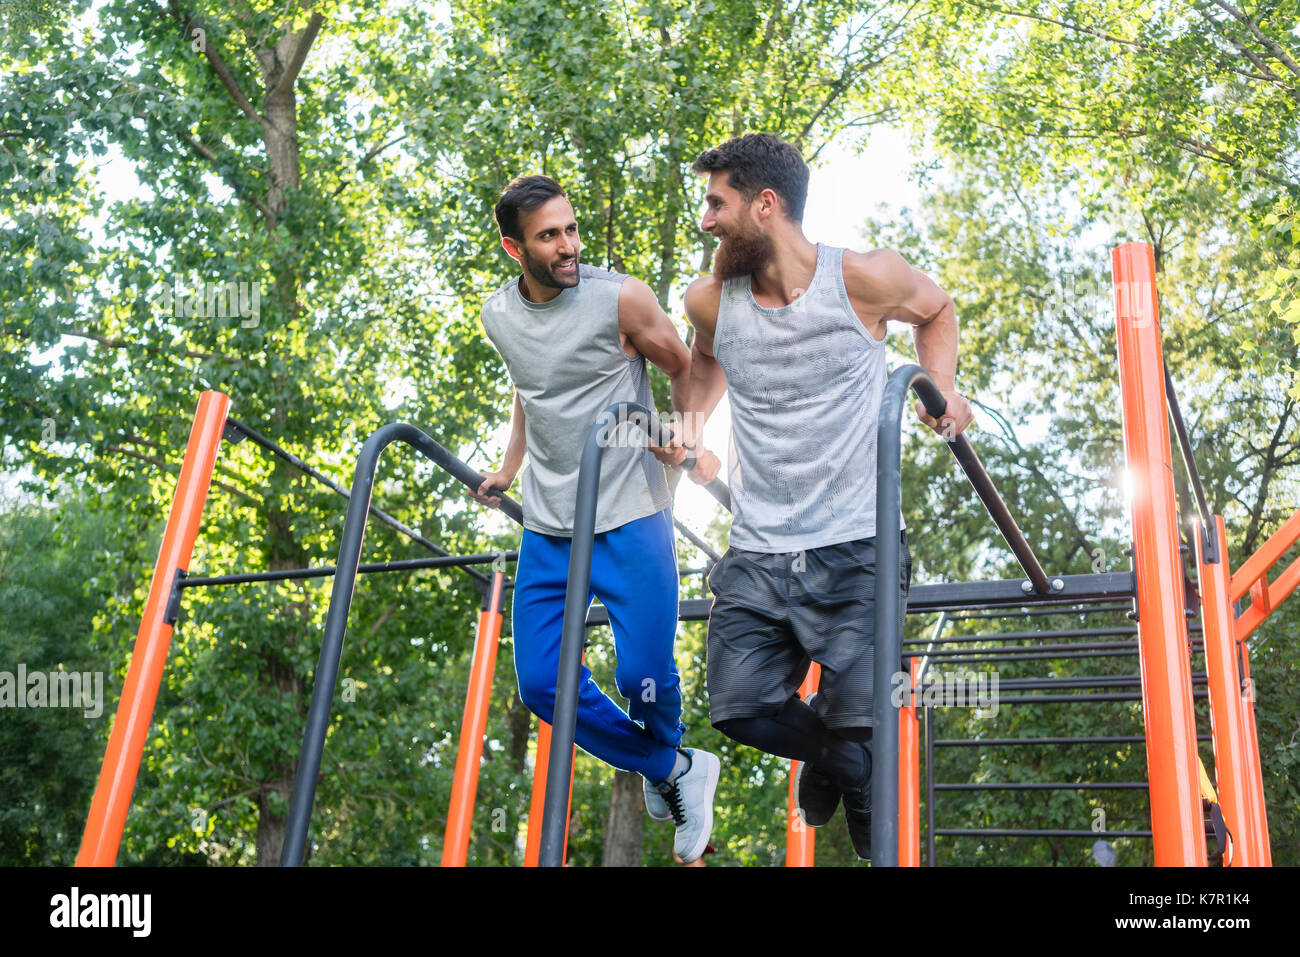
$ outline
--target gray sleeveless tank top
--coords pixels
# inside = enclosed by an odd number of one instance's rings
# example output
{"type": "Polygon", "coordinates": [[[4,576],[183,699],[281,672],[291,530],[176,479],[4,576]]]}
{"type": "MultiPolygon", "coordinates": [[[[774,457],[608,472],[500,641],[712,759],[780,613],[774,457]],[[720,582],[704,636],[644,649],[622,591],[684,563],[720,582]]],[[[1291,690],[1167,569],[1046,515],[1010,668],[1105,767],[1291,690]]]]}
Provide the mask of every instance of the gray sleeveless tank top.
{"type": "Polygon", "coordinates": [[[723,283],[714,338],[714,354],[725,372],[732,417],[732,441],[728,474],[734,513],[730,544],[737,549],[769,553],[794,552],[875,536],[876,428],[886,377],[886,343],[875,339],[852,310],[840,267],[844,249],[819,245],[817,264],[810,288],[791,304],[777,309],[760,306],[753,298],[749,275],[723,283]]]}
{"type": "MultiPolygon", "coordinates": [[[[518,277],[502,287],[483,305],[482,320],[486,333],[503,358],[524,410],[528,461],[522,475],[524,528],[550,535],[572,537],[581,451],[588,435],[603,409],[618,401],[635,401],[655,411],[643,355],[629,357],[621,347],[618,318],[618,296],[626,276],[580,263],[578,285],[564,289],[547,303],[533,303],[521,295],[518,277]]],[[[597,505],[596,533],[605,532],[668,507],[670,501],[664,468],[646,448],[645,432],[634,423],[626,422],[611,432],[613,439],[604,448],[597,505]]]]}

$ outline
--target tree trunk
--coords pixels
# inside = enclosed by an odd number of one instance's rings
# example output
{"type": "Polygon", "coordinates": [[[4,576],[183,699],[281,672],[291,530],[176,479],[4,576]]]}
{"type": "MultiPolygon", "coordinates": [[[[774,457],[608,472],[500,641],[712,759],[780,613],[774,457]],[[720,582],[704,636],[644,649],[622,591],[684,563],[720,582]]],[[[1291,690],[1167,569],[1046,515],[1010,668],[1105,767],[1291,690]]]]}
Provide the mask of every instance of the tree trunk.
{"type": "MultiPolygon", "coordinates": [[[[296,770],[296,759],[285,767],[279,781],[262,781],[258,794],[257,866],[279,867],[287,826],[287,815],[283,810],[278,814],[272,804],[273,797],[278,796],[281,803],[286,805],[292,792],[296,770]]],[[[310,844],[307,849],[307,856],[310,856],[310,844]]]]}
{"type": "MultiPolygon", "coordinates": [[[[264,46],[254,51],[262,71],[265,93],[262,129],[271,180],[266,203],[272,215],[267,228],[272,230],[286,215],[289,194],[300,187],[300,161],[297,129],[295,84],[297,73],[321,23],[315,17],[308,27],[295,31],[288,27],[272,48],[264,46]]],[[[287,825],[287,808],[296,775],[297,755],[288,756],[269,780],[263,780],[260,790],[257,853],[259,866],[273,866],[279,863],[287,825]]],[[[268,568],[275,570],[302,564],[301,550],[293,530],[293,515],[274,502],[268,513],[268,568]]],[[[282,656],[268,652],[264,656],[267,666],[261,679],[295,702],[295,710],[301,717],[306,714],[305,683],[282,656]]],[[[289,263],[276,270],[274,281],[282,328],[292,326],[298,315],[297,291],[300,279],[293,264],[289,263]]],[[[310,617],[309,607],[285,611],[297,611],[305,627],[310,617]]],[[[278,418],[284,426],[284,410],[280,408],[278,418]]],[[[284,466],[277,465],[277,472],[286,472],[284,466]]]]}
{"type": "Polygon", "coordinates": [[[512,696],[507,721],[510,732],[510,745],[508,749],[511,765],[517,775],[523,776],[527,771],[527,751],[531,734],[532,714],[524,705],[516,690],[512,696]]]}
{"type": "Polygon", "coordinates": [[[644,806],[642,777],[639,773],[615,770],[605,834],[602,867],[633,867],[642,866],[642,827],[644,806]]]}

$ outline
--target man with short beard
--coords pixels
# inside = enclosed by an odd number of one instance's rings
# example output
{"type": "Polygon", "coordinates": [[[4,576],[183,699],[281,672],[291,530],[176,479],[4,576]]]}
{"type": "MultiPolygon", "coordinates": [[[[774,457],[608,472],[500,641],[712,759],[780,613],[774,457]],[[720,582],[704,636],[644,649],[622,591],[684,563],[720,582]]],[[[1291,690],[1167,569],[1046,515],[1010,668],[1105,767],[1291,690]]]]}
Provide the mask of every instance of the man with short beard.
{"type": "MultiPolygon", "coordinates": [[[[701,227],[718,240],[712,275],[692,282],[685,296],[686,315],[695,330],[684,443],[690,449],[724,391],[730,398],[734,448],[729,474],[734,515],[729,549],[709,577],[715,599],[709,621],[707,665],[711,722],[736,741],[803,763],[796,785],[796,804],[812,827],[828,823],[842,797],[855,851],[870,859],[870,795],[874,625],[876,425],[886,379],[885,340],[889,321],[912,325],[917,355],[948,401],[942,425],[916,406],[920,420],[952,437],[971,422],[970,406],[955,390],[958,332],[952,298],[894,251],[855,252],[809,242],[801,227],[809,175],[798,149],[772,135],[751,133],[699,154],[693,171],[709,175],[701,227]],[[822,666],[820,690],[805,703],[796,693],[814,659],[822,666]]],[[[900,625],[912,573],[905,532],[901,538],[900,625]]]]}
{"type": "MultiPolygon", "coordinates": [[[[515,390],[511,433],[501,469],[485,475],[475,499],[496,506],[529,455],[522,482],[524,528],[517,563],[512,612],[516,672],[523,704],[548,723],[553,716],[582,445],[602,412],[617,401],[637,402],[654,411],[645,360],[651,360],[669,376],[676,410],[689,378],[690,354],[645,282],[578,262],[581,246],[573,210],[560,185],[546,176],[517,177],[504,189],[495,210],[503,248],[524,270],[488,299],[482,311],[483,328],[504,359],[515,390]]],[[[608,764],[644,775],[647,813],[655,820],[676,822],[675,851],[687,864],[700,858],[708,844],[720,761],[709,752],[681,748],[681,697],[673,653],[678,617],[678,576],[669,492],[662,461],[677,464],[681,450],[649,449],[635,422],[625,422],[609,437],[600,472],[590,588],[608,610],[617,655],[616,686],[629,703],[630,717],[597,687],[584,664],[580,684],[575,743],[608,764]]],[[[719,465],[715,456],[702,450],[698,460],[712,478],[719,465]]]]}

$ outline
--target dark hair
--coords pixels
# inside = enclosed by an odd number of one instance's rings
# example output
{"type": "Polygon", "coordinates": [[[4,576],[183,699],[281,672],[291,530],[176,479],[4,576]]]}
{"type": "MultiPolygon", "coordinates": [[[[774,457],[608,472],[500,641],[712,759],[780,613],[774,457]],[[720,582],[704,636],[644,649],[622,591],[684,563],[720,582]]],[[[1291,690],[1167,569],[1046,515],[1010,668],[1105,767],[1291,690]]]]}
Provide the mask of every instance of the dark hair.
{"type": "Polygon", "coordinates": [[[698,174],[729,170],[729,182],[749,203],[764,189],[772,189],[781,199],[789,220],[802,222],[810,173],[798,149],[774,135],[762,133],[736,137],[715,148],[704,151],[694,160],[693,171],[698,174]]]}
{"type": "Polygon", "coordinates": [[[568,196],[555,180],[543,175],[517,176],[504,189],[495,207],[494,214],[501,234],[522,242],[524,238],[519,228],[519,213],[536,209],[555,196],[568,196]]]}

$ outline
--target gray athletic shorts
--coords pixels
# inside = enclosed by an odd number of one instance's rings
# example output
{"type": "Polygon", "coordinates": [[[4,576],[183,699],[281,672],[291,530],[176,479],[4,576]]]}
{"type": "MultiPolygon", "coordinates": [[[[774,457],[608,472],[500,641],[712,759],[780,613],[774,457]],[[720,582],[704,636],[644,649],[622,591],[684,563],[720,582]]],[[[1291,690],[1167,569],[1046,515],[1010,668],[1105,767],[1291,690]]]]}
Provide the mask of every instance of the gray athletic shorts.
{"type": "MultiPolygon", "coordinates": [[[[708,581],[715,598],[710,612],[707,649],[707,676],[711,721],[774,715],[795,695],[814,659],[822,666],[820,692],[812,705],[829,728],[870,727],[873,723],[875,541],[874,537],[800,552],[772,554],[729,549],[712,571],[708,581]]],[[[904,615],[913,567],[905,531],[900,537],[900,629],[904,615]]]]}

